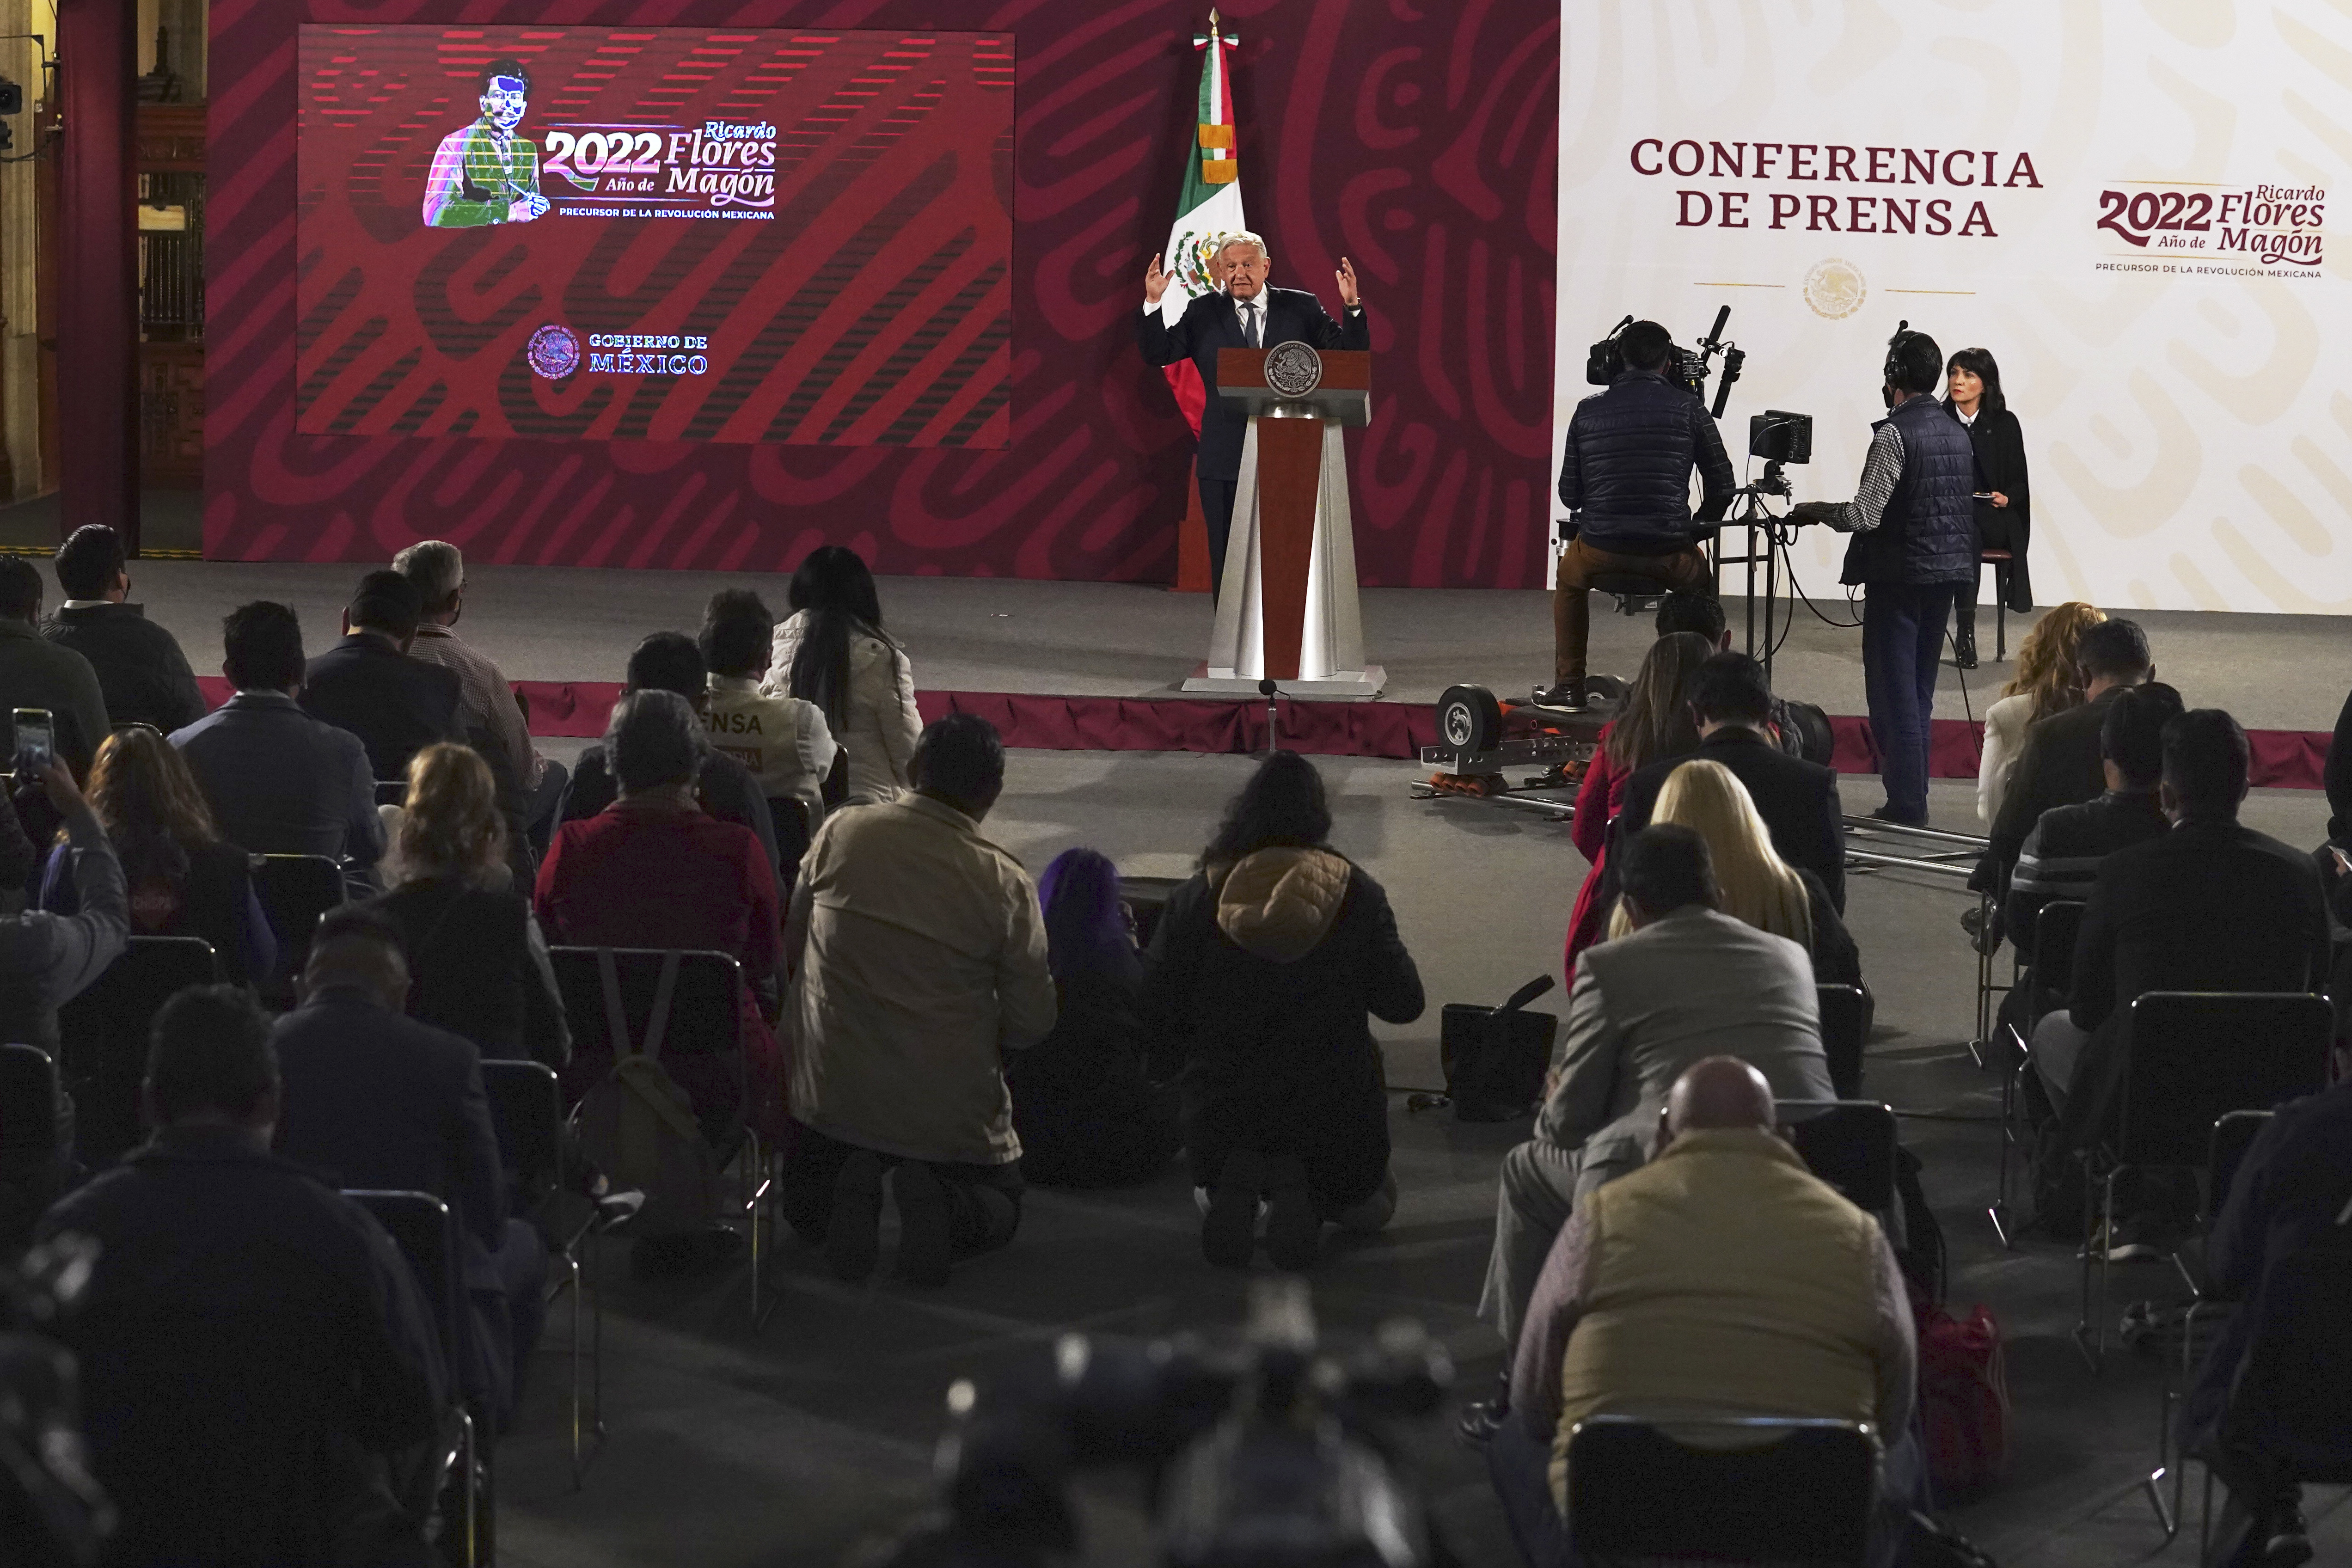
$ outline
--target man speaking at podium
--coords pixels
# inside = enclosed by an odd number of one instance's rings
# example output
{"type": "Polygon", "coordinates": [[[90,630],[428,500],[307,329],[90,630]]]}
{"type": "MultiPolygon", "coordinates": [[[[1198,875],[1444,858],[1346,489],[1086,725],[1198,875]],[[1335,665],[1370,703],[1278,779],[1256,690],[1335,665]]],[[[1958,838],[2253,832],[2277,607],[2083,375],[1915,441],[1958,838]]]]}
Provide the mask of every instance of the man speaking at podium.
{"type": "Polygon", "coordinates": [[[1264,348],[1296,340],[1320,350],[1368,350],[1369,330],[1352,265],[1344,256],[1335,277],[1344,312],[1340,321],[1329,318],[1312,291],[1269,287],[1270,258],[1260,237],[1244,231],[1229,236],[1217,252],[1213,271],[1223,287],[1194,299],[1174,328],[1165,326],[1159,305],[1173,276],[1161,268],[1163,258],[1156,253],[1146,269],[1144,303],[1138,325],[1138,342],[1145,361],[1158,367],[1192,359],[1206,391],[1198,446],[1197,472],[1209,548],[1213,595],[1222,592],[1226,549],[1248,420],[1246,410],[1219,395],[1216,370],[1218,351],[1231,347],[1264,348]]]}

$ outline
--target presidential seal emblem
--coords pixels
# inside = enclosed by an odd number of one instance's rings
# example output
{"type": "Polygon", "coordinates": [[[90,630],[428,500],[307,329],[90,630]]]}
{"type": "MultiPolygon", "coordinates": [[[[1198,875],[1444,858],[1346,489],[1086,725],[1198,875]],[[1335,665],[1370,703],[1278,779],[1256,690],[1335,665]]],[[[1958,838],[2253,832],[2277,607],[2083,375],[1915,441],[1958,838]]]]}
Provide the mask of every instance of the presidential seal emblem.
{"type": "Polygon", "coordinates": [[[1831,258],[1817,262],[1808,272],[1802,283],[1802,295],[1809,306],[1819,315],[1828,320],[1842,320],[1858,311],[1868,295],[1864,278],[1857,267],[1842,259],[1831,258]]]}
{"type": "Polygon", "coordinates": [[[562,380],[574,374],[581,365],[582,347],[579,337],[566,326],[551,323],[541,326],[531,336],[527,346],[527,360],[533,373],[543,379],[562,380]]]}
{"type": "Polygon", "coordinates": [[[1322,362],[1317,351],[1307,343],[1293,340],[1278,343],[1268,351],[1265,363],[1265,374],[1267,386],[1284,398],[1300,398],[1313,392],[1319,384],[1322,370],[1322,362]]]}

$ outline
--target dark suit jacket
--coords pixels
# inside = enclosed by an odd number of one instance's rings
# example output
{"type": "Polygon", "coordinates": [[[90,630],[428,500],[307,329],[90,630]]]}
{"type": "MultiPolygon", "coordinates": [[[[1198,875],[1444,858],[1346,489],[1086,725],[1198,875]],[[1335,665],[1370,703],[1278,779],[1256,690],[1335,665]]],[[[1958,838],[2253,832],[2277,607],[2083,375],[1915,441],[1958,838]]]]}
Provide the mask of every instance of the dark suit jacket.
{"type": "Polygon", "coordinates": [[[253,854],[312,854],[373,866],[384,847],[383,826],[375,807],[368,758],[356,736],[302,713],[294,701],[279,692],[239,692],[223,707],[170,737],[194,775],[225,838],[253,854]]]}
{"type": "MultiPolygon", "coordinates": [[[[1246,346],[1235,302],[1222,290],[1194,299],[1174,329],[1166,327],[1157,308],[1138,311],[1138,339],[1144,358],[1152,364],[1165,366],[1188,358],[1195,363],[1207,394],[1196,460],[1200,479],[1232,482],[1238,479],[1248,414],[1219,395],[1216,370],[1217,353],[1223,348],[1246,346]]],[[[1318,349],[1369,350],[1369,325],[1361,310],[1347,312],[1339,321],[1328,317],[1313,292],[1270,287],[1265,290],[1265,313],[1261,334],[1263,347],[1291,341],[1304,342],[1318,349]]]]}
{"type": "Polygon", "coordinates": [[[432,742],[467,739],[457,720],[460,683],[455,670],[408,658],[376,634],[356,633],[309,661],[299,702],[312,716],[356,734],[365,745],[375,779],[402,778],[413,755],[432,742]]]}
{"type": "Polygon", "coordinates": [[[1834,772],[1828,768],[1788,754],[1760,734],[1741,727],[1717,729],[1690,756],[1664,759],[1638,770],[1628,782],[1614,832],[1627,837],[1649,825],[1658,794],[1673,769],[1685,760],[1703,759],[1719,763],[1742,782],[1770,832],[1775,850],[1789,863],[1819,878],[1841,914],[1845,903],[1843,812],[1834,772]]]}
{"type": "Polygon", "coordinates": [[[145,617],[137,605],[110,603],[59,609],[42,627],[51,643],[75,650],[89,660],[97,676],[109,717],[113,725],[143,722],[167,734],[202,719],[207,709],[187,659],[170,631],[145,617]]]}
{"type": "Polygon", "coordinates": [[[223,1129],[168,1130],[49,1210],[39,1234],[82,1233],[101,1246],[85,1294],[62,1327],[79,1361],[84,1425],[96,1476],[123,1514],[122,1529],[107,1553],[110,1564],[329,1563],[333,1534],[371,1502],[364,1455],[390,1453],[427,1437],[446,1398],[437,1329],[395,1244],[365,1212],[303,1171],[223,1129]]]}
{"type": "Polygon", "coordinates": [[[2099,736],[2108,707],[2122,688],[2110,688],[2092,701],[2043,719],[2030,727],[1990,837],[1989,846],[1970,885],[1993,892],[1997,901],[2003,900],[2020,852],[2028,835],[2048,810],[2097,799],[2106,790],[2099,736]]]}

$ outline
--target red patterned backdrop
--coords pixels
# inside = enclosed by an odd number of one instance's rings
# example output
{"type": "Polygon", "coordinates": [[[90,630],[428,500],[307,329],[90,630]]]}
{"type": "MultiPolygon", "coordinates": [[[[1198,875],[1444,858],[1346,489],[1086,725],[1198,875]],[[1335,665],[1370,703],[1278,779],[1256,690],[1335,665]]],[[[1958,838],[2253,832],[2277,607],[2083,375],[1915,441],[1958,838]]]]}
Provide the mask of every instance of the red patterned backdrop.
{"type": "MultiPolygon", "coordinates": [[[[212,6],[205,549],[215,559],[376,560],[425,535],[452,538],[486,561],[777,571],[824,542],[849,542],[883,572],[1148,581],[1171,578],[1191,439],[1160,374],[1139,363],[1131,342],[1143,263],[1165,232],[1192,124],[1204,0],[1009,0],[992,7],[929,0],[645,0],[625,5],[580,0],[215,0],[212,6]],[[296,28],[300,22],[436,23],[991,29],[1016,37],[1012,447],[999,451],[310,437],[294,433],[296,28]]],[[[1330,272],[1344,252],[1362,273],[1377,353],[1375,421],[1355,445],[1360,574],[1368,584],[1528,586],[1540,582],[1548,499],[1559,26],[1551,0],[1225,0],[1223,18],[1242,37],[1234,75],[1243,184],[1252,225],[1268,236],[1279,281],[1333,295],[1330,272]]]]}

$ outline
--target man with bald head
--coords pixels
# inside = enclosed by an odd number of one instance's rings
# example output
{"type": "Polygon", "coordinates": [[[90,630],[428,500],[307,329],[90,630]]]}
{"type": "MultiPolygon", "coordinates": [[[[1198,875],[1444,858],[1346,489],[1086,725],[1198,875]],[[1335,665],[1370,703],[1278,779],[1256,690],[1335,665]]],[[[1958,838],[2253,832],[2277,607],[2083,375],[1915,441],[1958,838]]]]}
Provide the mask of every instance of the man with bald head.
{"type": "Polygon", "coordinates": [[[1222,593],[1226,548],[1248,420],[1246,410],[1218,395],[1217,355],[1223,348],[1267,348],[1294,340],[1321,350],[1369,350],[1369,329],[1352,264],[1343,256],[1334,278],[1344,314],[1335,322],[1312,292],[1269,285],[1271,259],[1263,238],[1247,231],[1222,236],[1202,271],[1188,270],[1186,257],[1169,258],[1174,266],[1163,271],[1161,255],[1152,257],[1144,279],[1145,299],[1138,324],[1139,346],[1147,363],[1162,367],[1190,359],[1198,371],[1207,401],[1195,424],[1199,438],[1197,471],[1211,555],[1212,593],[1222,593]],[[1191,298],[1180,320],[1169,325],[1161,303],[1171,282],[1191,298]]]}
{"type": "MultiPolygon", "coordinates": [[[[1531,1568],[1555,1568],[1569,1562],[1565,1531],[1568,1439],[1580,1420],[1609,1413],[1660,1419],[1696,1414],[1811,1417],[1871,1423],[1890,1452],[1881,1480],[1890,1508],[1912,1501],[1917,1489],[1916,1447],[1909,1440],[1917,1349],[1902,1275],[1877,1222],[1814,1176],[1776,1129],[1773,1089],[1759,1071],[1734,1056],[1708,1056],[1679,1075],[1667,1095],[1659,1148],[1648,1163],[1584,1198],[1559,1236],[1528,1306],[1514,1367],[1510,1409],[1488,1446],[1490,1472],[1531,1568]]],[[[1895,1531],[1879,1544],[1891,1554],[1895,1531]]]]}

